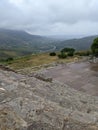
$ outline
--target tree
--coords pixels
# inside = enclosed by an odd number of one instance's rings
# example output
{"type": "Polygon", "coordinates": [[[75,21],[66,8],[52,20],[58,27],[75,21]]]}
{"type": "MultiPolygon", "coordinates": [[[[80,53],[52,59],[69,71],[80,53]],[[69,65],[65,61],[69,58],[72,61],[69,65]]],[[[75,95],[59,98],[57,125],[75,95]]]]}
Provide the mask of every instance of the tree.
{"type": "Polygon", "coordinates": [[[95,40],[94,38],[93,45],[92,43],[91,48],[93,55],[98,57],[98,38],[96,38],[95,40]]]}
{"type": "Polygon", "coordinates": [[[72,52],[68,52],[68,54],[67,55],[71,57],[75,54],[72,52]]]}
{"type": "Polygon", "coordinates": [[[73,48],[65,48],[60,51],[63,52],[70,53],[68,52],[74,53],[75,51],[75,49],[73,48]]]}
{"type": "Polygon", "coordinates": [[[10,57],[6,59],[7,62],[12,61],[14,60],[12,59],[14,58],[10,57]]]}
{"type": "Polygon", "coordinates": [[[69,56],[73,56],[75,51],[75,49],[73,48],[65,48],[61,50],[61,53],[65,53],[69,56]]]}
{"type": "Polygon", "coordinates": [[[68,58],[67,57],[67,55],[63,52],[62,52],[57,56],[62,59],[68,58]]]}

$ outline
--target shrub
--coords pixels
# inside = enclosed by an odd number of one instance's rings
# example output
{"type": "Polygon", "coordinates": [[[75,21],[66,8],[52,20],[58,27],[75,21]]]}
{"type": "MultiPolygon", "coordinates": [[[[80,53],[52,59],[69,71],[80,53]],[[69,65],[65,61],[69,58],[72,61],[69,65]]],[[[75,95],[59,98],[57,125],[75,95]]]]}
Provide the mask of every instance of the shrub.
{"type": "Polygon", "coordinates": [[[66,54],[63,52],[61,52],[58,56],[58,57],[63,59],[67,58],[67,54],[66,54]]]}
{"type": "Polygon", "coordinates": [[[73,56],[75,51],[75,49],[73,48],[65,48],[61,50],[61,53],[65,53],[69,56],[73,56]]]}
{"type": "Polygon", "coordinates": [[[56,53],[54,52],[52,52],[48,55],[52,56],[56,56],[56,53]]]}
{"type": "Polygon", "coordinates": [[[74,54],[76,55],[83,56],[87,56],[91,55],[91,51],[79,51],[74,54]]]}
{"type": "Polygon", "coordinates": [[[71,57],[75,55],[74,54],[73,52],[68,52],[67,55],[71,57]]]}
{"type": "Polygon", "coordinates": [[[12,61],[14,60],[12,59],[14,58],[10,57],[6,59],[7,62],[12,61]]]}

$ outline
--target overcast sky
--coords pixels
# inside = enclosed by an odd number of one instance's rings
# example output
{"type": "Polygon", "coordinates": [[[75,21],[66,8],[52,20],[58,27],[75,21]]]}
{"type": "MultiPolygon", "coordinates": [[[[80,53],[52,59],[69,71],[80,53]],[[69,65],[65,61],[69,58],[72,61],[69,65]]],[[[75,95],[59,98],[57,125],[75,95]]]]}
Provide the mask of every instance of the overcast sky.
{"type": "Polygon", "coordinates": [[[32,34],[49,35],[91,35],[98,34],[98,0],[0,0],[0,28],[14,29],[25,30],[31,32],[32,34]]]}

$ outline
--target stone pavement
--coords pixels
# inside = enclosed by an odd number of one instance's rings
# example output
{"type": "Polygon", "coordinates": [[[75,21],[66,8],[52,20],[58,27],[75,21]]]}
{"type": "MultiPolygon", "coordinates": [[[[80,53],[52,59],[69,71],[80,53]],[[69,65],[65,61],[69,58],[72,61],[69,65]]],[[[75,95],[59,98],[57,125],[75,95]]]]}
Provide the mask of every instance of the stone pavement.
{"type": "Polygon", "coordinates": [[[79,63],[75,63],[65,64],[59,65],[53,68],[47,69],[44,74],[47,76],[49,76],[56,80],[57,80],[64,83],[77,90],[85,92],[89,94],[98,96],[98,65],[97,65],[97,69],[94,69],[96,66],[93,66],[95,65],[88,63],[90,62],[81,62],[79,63]]]}

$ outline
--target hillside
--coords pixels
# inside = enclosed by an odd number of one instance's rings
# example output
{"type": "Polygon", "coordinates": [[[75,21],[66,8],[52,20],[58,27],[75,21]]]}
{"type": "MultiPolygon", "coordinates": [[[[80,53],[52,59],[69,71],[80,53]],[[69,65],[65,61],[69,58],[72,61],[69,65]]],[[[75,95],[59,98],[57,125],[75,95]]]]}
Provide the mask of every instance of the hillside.
{"type": "Polygon", "coordinates": [[[50,56],[49,53],[43,53],[41,54],[29,55],[18,58],[13,59],[15,60],[2,62],[0,63],[10,67],[11,68],[17,71],[18,69],[18,71],[22,71],[28,73],[34,70],[36,70],[42,68],[44,66],[46,67],[50,65],[51,67],[51,64],[62,63],[72,62],[74,61],[74,57],[69,57],[65,59],[59,59],[58,56],[50,56]]]}
{"type": "Polygon", "coordinates": [[[26,32],[22,31],[10,30],[0,29],[0,57],[4,58],[12,56],[10,57],[13,57],[20,56],[28,54],[35,53],[43,51],[45,51],[53,49],[53,45],[52,47],[49,43],[53,42],[51,40],[51,39],[40,36],[35,35],[31,35],[26,32]]]}
{"type": "Polygon", "coordinates": [[[76,49],[77,50],[86,50],[90,49],[90,47],[93,41],[97,36],[98,38],[98,35],[94,35],[96,36],[91,36],[77,39],[73,39],[67,40],[60,42],[55,43],[56,47],[56,50],[59,50],[65,47],[71,47],[76,49]]]}
{"type": "Polygon", "coordinates": [[[5,59],[9,57],[17,57],[24,56],[30,54],[40,53],[44,52],[59,51],[63,48],[66,47],[72,47],[76,49],[77,50],[88,50],[90,47],[93,41],[97,36],[91,36],[83,38],[76,39],[64,40],[64,36],[62,40],[60,39],[54,38],[50,37],[52,38],[36,35],[32,35],[28,33],[23,31],[9,30],[4,29],[0,29],[0,60],[3,59],[5,59]]]}

